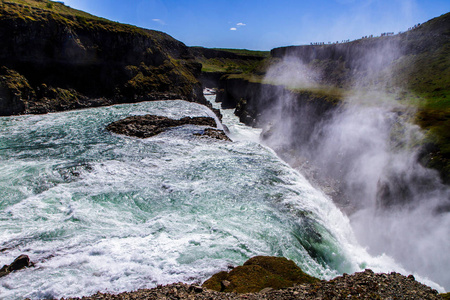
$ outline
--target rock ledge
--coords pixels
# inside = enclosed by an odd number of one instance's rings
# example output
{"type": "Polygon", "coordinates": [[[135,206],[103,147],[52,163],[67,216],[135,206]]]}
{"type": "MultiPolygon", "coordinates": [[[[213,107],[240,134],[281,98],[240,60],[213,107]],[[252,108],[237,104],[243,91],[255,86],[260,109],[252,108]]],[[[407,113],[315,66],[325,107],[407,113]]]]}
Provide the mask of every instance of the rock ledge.
{"type": "MultiPolygon", "coordinates": [[[[216,127],[216,121],[210,117],[186,117],[179,119],[173,119],[166,117],[154,115],[144,115],[142,116],[132,116],[112,123],[107,126],[106,129],[112,132],[119,134],[141,138],[146,138],[154,136],[163,132],[172,127],[176,127],[184,125],[192,125],[216,127]]],[[[206,136],[217,139],[231,141],[222,130],[207,128],[201,133],[197,133],[194,135],[202,136],[206,136]]]]}

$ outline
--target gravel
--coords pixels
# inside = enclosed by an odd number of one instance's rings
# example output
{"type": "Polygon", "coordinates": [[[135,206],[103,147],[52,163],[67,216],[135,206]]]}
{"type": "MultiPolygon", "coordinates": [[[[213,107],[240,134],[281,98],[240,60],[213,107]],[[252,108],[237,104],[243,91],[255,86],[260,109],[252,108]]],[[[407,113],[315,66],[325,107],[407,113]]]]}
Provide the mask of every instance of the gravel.
{"type": "Polygon", "coordinates": [[[257,293],[240,294],[234,293],[224,293],[208,290],[200,286],[178,283],[171,284],[150,289],[144,289],[132,292],[128,292],[117,294],[110,294],[98,293],[89,297],[75,298],[84,300],[97,299],[393,299],[442,299],[437,291],[416,281],[412,275],[406,276],[393,272],[389,274],[382,273],[376,274],[367,268],[365,271],[349,275],[345,274],[334,279],[311,284],[303,284],[280,290],[274,290],[270,288],[266,288],[257,293]]]}

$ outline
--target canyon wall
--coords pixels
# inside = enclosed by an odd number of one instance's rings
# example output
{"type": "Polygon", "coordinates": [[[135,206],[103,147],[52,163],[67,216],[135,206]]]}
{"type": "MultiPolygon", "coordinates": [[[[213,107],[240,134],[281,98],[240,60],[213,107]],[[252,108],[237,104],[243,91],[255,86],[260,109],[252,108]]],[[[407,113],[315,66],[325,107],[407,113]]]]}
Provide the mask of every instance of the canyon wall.
{"type": "Polygon", "coordinates": [[[60,3],[51,3],[47,1],[30,2],[29,5],[9,2],[4,2],[0,8],[0,38],[2,46],[0,50],[0,115],[31,113],[38,113],[118,103],[165,99],[182,99],[206,104],[198,78],[201,71],[201,65],[195,61],[187,46],[162,32],[147,30],[102,19],[69,8],[60,3]],[[40,2],[46,6],[39,7],[40,2]]]}

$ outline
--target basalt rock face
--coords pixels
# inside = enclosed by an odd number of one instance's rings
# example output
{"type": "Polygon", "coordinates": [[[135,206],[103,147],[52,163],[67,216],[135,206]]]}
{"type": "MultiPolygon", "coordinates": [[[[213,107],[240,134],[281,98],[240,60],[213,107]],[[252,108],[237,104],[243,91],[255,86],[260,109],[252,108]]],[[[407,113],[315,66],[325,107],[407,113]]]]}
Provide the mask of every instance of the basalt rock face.
{"type": "Polygon", "coordinates": [[[223,72],[202,72],[202,73],[199,78],[200,82],[201,82],[203,87],[208,88],[217,88],[221,77],[228,74],[229,73],[223,72]]]}
{"type": "Polygon", "coordinates": [[[339,108],[340,99],[334,96],[316,93],[309,91],[295,91],[287,89],[284,86],[260,83],[238,78],[223,78],[220,82],[219,90],[216,101],[221,103],[222,108],[236,108],[235,113],[240,119],[244,123],[251,126],[264,127],[267,131],[271,126],[278,125],[273,123],[283,115],[287,119],[295,119],[297,123],[293,127],[304,132],[300,135],[307,138],[308,132],[312,133],[314,125],[328,118],[330,113],[339,108]],[[280,99],[289,99],[287,102],[280,101],[280,99]]]}
{"type": "Polygon", "coordinates": [[[49,2],[51,9],[40,8],[30,1],[29,5],[4,2],[0,8],[0,64],[3,68],[0,75],[0,115],[6,115],[22,113],[42,113],[77,108],[140,101],[166,99],[182,99],[206,104],[201,86],[197,79],[201,71],[201,64],[195,62],[187,46],[164,33],[121,24],[98,18],[72,10],[62,4],[43,0],[43,4],[49,2]]]}
{"type": "Polygon", "coordinates": [[[332,118],[333,114],[338,112],[344,108],[344,104],[338,95],[305,90],[291,90],[281,85],[276,85],[254,82],[241,78],[229,78],[225,77],[221,79],[216,101],[221,102],[222,108],[235,108],[235,114],[239,117],[241,122],[251,126],[262,128],[261,139],[264,143],[276,151],[278,155],[293,167],[301,170],[308,179],[321,187],[335,202],[339,207],[349,211],[348,200],[339,181],[327,174],[323,174],[317,167],[308,162],[309,158],[304,155],[305,147],[313,150],[317,143],[316,139],[318,131],[332,118]]]}

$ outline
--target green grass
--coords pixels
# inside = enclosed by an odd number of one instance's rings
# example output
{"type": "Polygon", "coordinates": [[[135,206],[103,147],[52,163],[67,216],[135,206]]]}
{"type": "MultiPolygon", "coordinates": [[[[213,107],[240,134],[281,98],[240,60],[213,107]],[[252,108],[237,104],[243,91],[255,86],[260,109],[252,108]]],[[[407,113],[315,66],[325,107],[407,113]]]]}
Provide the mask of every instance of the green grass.
{"type": "Polygon", "coordinates": [[[420,54],[403,56],[397,61],[393,65],[394,76],[393,85],[403,87],[406,91],[403,101],[412,105],[418,110],[414,121],[426,131],[426,142],[430,143],[434,145],[433,149],[425,157],[427,165],[440,170],[442,177],[446,182],[450,182],[450,42],[442,46],[420,54]]]}
{"type": "Polygon", "coordinates": [[[99,29],[114,32],[123,32],[146,35],[158,38],[168,38],[168,35],[155,31],[147,30],[131,25],[123,24],[92,15],[83,11],[71,8],[62,3],[45,0],[5,0],[0,8],[0,17],[18,17],[27,21],[47,21],[50,17],[57,21],[65,23],[70,26],[91,29],[99,29]]]}
{"type": "Polygon", "coordinates": [[[260,65],[260,61],[270,55],[270,52],[266,51],[257,51],[242,49],[231,49],[215,48],[209,49],[201,47],[190,47],[195,51],[196,60],[202,64],[202,72],[211,72],[220,73],[237,74],[254,72],[256,68],[260,65]],[[206,51],[214,50],[216,57],[209,58],[205,58],[212,54],[204,55],[202,49],[206,51]],[[230,57],[229,53],[235,54],[235,57],[230,57]]]}
{"type": "Polygon", "coordinates": [[[264,76],[257,75],[253,73],[247,73],[243,74],[231,74],[227,75],[227,78],[230,79],[242,79],[250,82],[257,83],[264,83],[264,76]]]}
{"type": "Polygon", "coordinates": [[[7,5],[11,3],[23,5],[24,7],[37,8],[46,11],[60,14],[70,16],[77,16],[92,19],[104,21],[111,22],[106,19],[94,16],[90,14],[83,11],[77,10],[58,2],[55,2],[47,0],[6,0],[2,2],[7,5]]]}
{"type": "Polygon", "coordinates": [[[249,73],[253,71],[259,64],[259,60],[232,59],[228,58],[216,58],[208,59],[202,58],[204,59],[198,59],[198,62],[202,63],[202,72],[216,72],[236,74],[243,73],[249,73]]]}
{"type": "Polygon", "coordinates": [[[262,51],[254,50],[240,49],[220,48],[212,48],[215,50],[230,52],[236,54],[245,56],[249,56],[265,58],[270,56],[270,51],[262,51]]]}
{"type": "MultiPolygon", "coordinates": [[[[333,86],[324,85],[308,86],[303,86],[285,85],[284,87],[288,90],[292,92],[297,94],[301,94],[310,99],[314,101],[318,99],[323,100],[337,104],[342,102],[349,94],[348,90],[341,88],[333,86]]],[[[227,75],[227,79],[238,79],[245,80],[249,82],[254,83],[273,85],[283,85],[278,82],[267,80],[264,76],[252,73],[248,73],[244,74],[231,74],[227,75]]]]}

